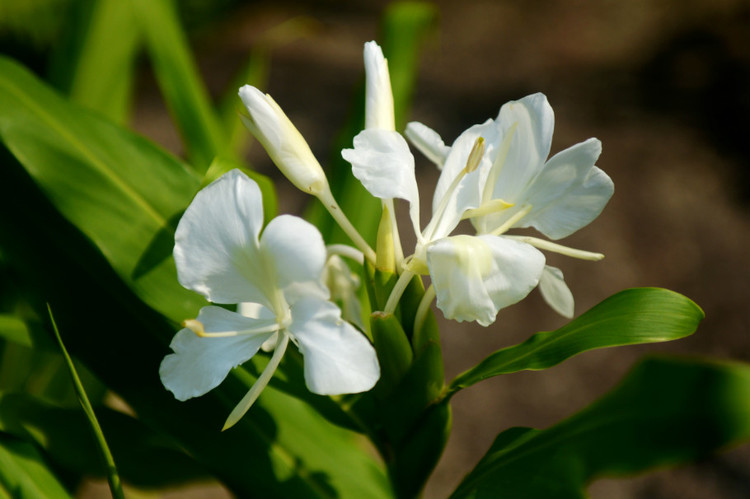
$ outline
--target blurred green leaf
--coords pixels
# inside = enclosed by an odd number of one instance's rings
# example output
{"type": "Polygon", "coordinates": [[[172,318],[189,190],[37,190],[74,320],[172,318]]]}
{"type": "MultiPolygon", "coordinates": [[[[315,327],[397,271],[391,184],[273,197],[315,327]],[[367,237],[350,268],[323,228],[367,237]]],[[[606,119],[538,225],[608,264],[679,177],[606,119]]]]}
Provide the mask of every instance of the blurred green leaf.
{"type": "Polygon", "coordinates": [[[120,275],[144,301],[162,313],[178,321],[194,315],[204,302],[199,296],[178,286],[172,255],[174,226],[198,187],[200,180],[181,163],[146,140],[103,119],[65,102],[20,66],[8,59],[0,58],[0,138],[34,178],[62,213],[97,245],[120,275]],[[141,261],[144,253],[152,259],[147,269],[141,261]]]}
{"type": "Polygon", "coordinates": [[[637,288],[622,291],[608,298],[558,330],[537,333],[523,343],[500,350],[490,355],[473,368],[456,377],[450,384],[450,391],[454,392],[490,377],[525,370],[542,370],[555,365],[575,355],[592,349],[675,340],[692,334],[704,316],[702,310],[691,300],[675,292],[659,288],[637,288]]]}
{"type": "Polygon", "coordinates": [[[253,45],[247,59],[233,78],[220,102],[219,111],[225,134],[229,139],[231,149],[236,156],[241,158],[245,156],[252,139],[252,136],[238,117],[238,113],[242,108],[242,103],[238,96],[238,91],[241,86],[248,84],[263,90],[266,86],[270,69],[271,56],[274,49],[308,36],[318,27],[318,23],[310,17],[299,16],[291,18],[272,27],[260,35],[253,45]]]}
{"type": "Polygon", "coordinates": [[[46,349],[51,349],[52,344],[46,334],[38,328],[28,325],[27,322],[14,315],[8,314],[0,314],[0,337],[12,342],[31,348],[41,344],[46,349]]]}
{"type": "Polygon", "coordinates": [[[43,458],[33,445],[10,436],[0,433],[0,494],[4,493],[4,497],[30,499],[61,499],[72,498],[45,464],[43,458]]]}
{"type": "Polygon", "coordinates": [[[177,14],[176,3],[172,0],[131,0],[133,8],[145,37],[148,50],[159,85],[168,107],[181,133],[190,163],[202,174],[216,156],[232,157],[232,152],[216,112],[212,106],[210,98],[201,78],[177,14]]]}
{"type": "Polygon", "coordinates": [[[72,5],[71,19],[66,25],[65,34],[67,38],[56,46],[51,63],[51,77],[63,91],[67,92],[74,102],[99,112],[114,122],[123,123],[127,121],[131,103],[135,61],[139,46],[140,34],[130,2],[119,0],[81,0],[72,5]]]}
{"type": "MultiPolygon", "coordinates": [[[[11,394],[0,396],[0,430],[22,439],[32,441],[39,445],[59,468],[90,477],[105,477],[106,473],[85,417],[78,408],[63,408],[24,394],[11,394]]],[[[169,438],[151,431],[136,419],[100,405],[96,410],[123,479],[132,485],[147,488],[186,483],[210,476],[206,470],[189,457],[169,438]]]]}
{"type": "Polygon", "coordinates": [[[388,60],[389,69],[394,99],[396,129],[401,130],[405,127],[419,70],[419,51],[426,38],[437,29],[438,10],[434,3],[419,1],[402,1],[389,3],[383,15],[382,28],[383,51],[388,60]]]}
{"type": "Polygon", "coordinates": [[[632,370],[618,387],[584,410],[548,429],[512,428],[500,434],[488,452],[452,495],[452,499],[468,498],[477,499],[582,499],[587,497],[585,489],[592,479],[636,473],[652,467],[678,464],[702,457],[709,452],[750,438],[750,365],[742,364],[657,358],[643,361],[632,370]]]}

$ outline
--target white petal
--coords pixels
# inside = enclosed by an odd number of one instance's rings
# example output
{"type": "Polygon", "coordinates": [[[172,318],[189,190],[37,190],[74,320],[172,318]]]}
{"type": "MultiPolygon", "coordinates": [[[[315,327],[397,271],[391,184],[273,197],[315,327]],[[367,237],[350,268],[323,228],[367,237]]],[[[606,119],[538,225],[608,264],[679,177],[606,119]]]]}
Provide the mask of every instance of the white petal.
{"type": "Polygon", "coordinates": [[[259,278],[259,265],[258,238],[263,222],[263,213],[261,193],[256,183],[238,170],[232,170],[199,192],[185,212],[176,229],[174,254],[179,282],[185,287],[201,294],[214,303],[226,303],[255,302],[267,304],[266,291],[267,284],[259,278]]]}
{"type": "MultiPolygon", "coordinates": [[[[276,333],[247,334],[230,337],[212,338],[200,337],[185,327],[176,334],[170,345],[174,353],[168,355],[163,359],[159,371],[162,382],[167,389],[173,392],[176,398],[182,401],[204,394],[220,384],[232,368],[249,360],[266,340],[276,333]]],[[[210,306],[202,308],[197,319],[202,323],[206,332],[218,332],[239,331],[270,324],[274,321],[251,319],[219,307],[210,306]]]]}
{"type": "Polygon", "coordinates": [[[450,147],[446,146],[438,133],[421,123],[417,122],[411,122],[406,125],[405,135],[414,146],[428,159],[437,165],[438,169],[442,170],[446,157],[450,151],[450,147]]]}
{"type": "Polygon", "coordinates": [[[508,133],[513,133],[510,146],[502,171],[498,177],[493,197],[515,202],[520,195],[541,170],[549,154],[554,127],[554,113],[544,94],[537,93],[503,105],[498,116],[498,121],[504,138],[508,133]]]}
{"type": "Polygon", "coordinates": [[[548,161],[543,171],[535,181],[528,194],[527,202],[533,206],[532,210],[521,222],[523,227],[533,226],[552,239],[559,239],[567,236],[588,224],[598,216],[614,192],[613,182],[605,173],[594,165],[601,151],[601,143],[596,139],[590,139],[560,152],[548,161]]]}
{"type": "Polygon", "coordinates": [[[324,299],[329,295],[323,283],[323,270],[326,258],[326,248],[318,228],[298,217],[289,215],[281,215],[272,220],[263,232],[260,244],[262,253],[269,267],[273,269],[274,274],[272,278],[278,288],[283,290],[285,298],[290,306],[300,294],[307,294],[311,293],[324,299]]]}
{"type": "Polygon", "coordinates": [[[500,237],[459,235],[437,241],[427,249],[428,266],[437,297],[437,305],[448,319],[463,321],[475,321],[484,326],[493,323],[499,310],[521,300],[537,285],[544,266],[544,256],[530,245],[500,237]]]}
{"type": "Polygon", "coordinates": [[[375,350],[365,336],[340,318],[340,310],[333,303],[313,298],[299,300],[292,309],[293,323],[288,329],[296,339],[303,355],[306,384],[311,391],[318,394],[327,395],[362,392],[371,389],[379,379],[380,371],[375,350]]]}
{"type": "Polygon", "coordinates": [[[574,314],[574,299],[572,293],[566,284],[561,270],[551,266],[545,266],[539,284],[539,289],[543,297],[549,306],[561,315],[567,318],[572,318],[574,314]]]}
{"type": "Polygon", "coordinates": [[[351,164],[353,174],[373,196],[382,199],[390,199],[397,198],[407,200],[410,204],[410,217],[418,232],[419,228],[419,197],[414,168],[414,158],[409,149],[406,141],[398,132],[383,130],[372,129],[360,132],[354,139],[354,149],[344,149],[341,156],[351,164]]]}
{"type": "Polygon", "coordinates": [[[244,124],[259,141],[281,172],[299,189],[309,193],[316,194],[327,189],[328,183],[322,168],[314,156],[305,140],[275,101],[268,95],[249,85],[245,85],[239,89],[239,95],[250,116],[240,116],[244,124]]]}
{"type": "Polygon", "coordinates": [[[463,214],[466,210],[476,208],[481,204],[482,186],[492,163],[492,159],[496,153],[499,142],[498,127],[491,119],[482,124],[472,126],[461,134],[452,145],[436,187],[433,199],[433,218],[424,232],[427,238],[433,240],[444,237],[451,233],[462,218],[463,214]],[[462,173],[466,166],[470,154],[480,136],[485,140],[485,151],[476,170],[466,174],[462,173]],[[451,189],[458,176],[462,176],[457,188],[452,192],[451,189]]]}
{"type": "Polygon", "coordinates": [[[394,111],[393,99],[387,62],[381,49],[376,42],[371,41],[364,44],[364,58],[366,77],[366,96],[365,129],[372,129],[395,130],[394,111]]]}

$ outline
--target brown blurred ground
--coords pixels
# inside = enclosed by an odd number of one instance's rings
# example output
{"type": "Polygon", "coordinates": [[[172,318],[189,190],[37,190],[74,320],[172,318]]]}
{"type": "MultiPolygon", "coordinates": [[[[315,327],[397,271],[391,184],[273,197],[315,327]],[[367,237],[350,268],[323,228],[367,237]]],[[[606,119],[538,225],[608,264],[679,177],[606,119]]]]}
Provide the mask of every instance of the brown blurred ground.
{"type": "MultiPolygon", "coordinates": [[[[641,355],[656,351],[750,360],[750,226],[748,201],[750,170],[750,7],[743,0],[633,0],[626,2],[542,1],[488,1],[439,1],[440,25],[424,50],[412,117],[439,131],[448,144],[466,127],[495,116],[502,103],[540,90],[547,95],[557,115],[553,153],[594,135],[603,141],[604,151],[598,163],[615,181],[616,193],[600,219],[563,242],[572,246],[606,253],[605,261],[594,263],[550,256],[550,262],[562,269],[576,298],[578,314],[625,287],[660,286],[681,292],[700,304],[708,316],[693,338],[666,344],[589,352],[544,372],[518,374],[492,379],[459,394],[454,400],[454,430],[444,456],[424,494],[429,498],[445,497],[486,450],[498,432],[513,425],[545,427],[579,410],[611,387],[641,355]]],[[[383,2],[255,2],[196,33],[193,41],[212,92],[219,93],[261,32],[293,16],[306,15],[317,21],[317,28],[305,39],[274,51],[268,89],[297,125],[321,160],[331,157],[331,145],[352,104],[352,90],[362,77],[361,43],[378,37],[378,20],[383,2]]],[[[750,450],[745,447],[698,464],[633,479],[598,482],[590,489],[594,498],[750,498],[750,450]]],[[[554,329],[564,323],[534,293],[522,303],[503,311],[492,328],[445,322],[442,327],[448,379],[497,349],[523,340],[535,331],[554,329]]],[[[145,67],[135,126],[173,150],[179,150],[178,141],[145,67]]],[[[425,215],[437,172],[420,157],[418,165],[425,215]]],[[[281,212],[299,212],[305,201],[280,178],[281,212]]],[[[261,150],[253,150],[252,160],[262,172],[279,177],[261,150]]]]}

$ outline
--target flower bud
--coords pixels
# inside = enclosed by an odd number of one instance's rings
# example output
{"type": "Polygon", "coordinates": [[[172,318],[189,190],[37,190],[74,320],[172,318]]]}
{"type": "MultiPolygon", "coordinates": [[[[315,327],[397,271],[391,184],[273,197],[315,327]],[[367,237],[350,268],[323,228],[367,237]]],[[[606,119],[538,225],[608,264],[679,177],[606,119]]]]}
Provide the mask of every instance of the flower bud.
{"type": "Polygon", "coordinates": [[[387,61],[384,57],[382,50],[375,41],[365,42],[364,51],[364,56],[366,79],[365,129],[381,129],[391,131],[395,130],[394,105],[387,61]]]}
{"type": "Polygon", "coordinates": [[[243,122],[250,131],[261,143],[270,157],[282,173],[299,189],[316,196],[328,190],[328,183],[322,168],[314,156],[308,145],[302,136],[275,101],[268,95],[249,85],[244,85],[239,91],[239,95],[250,116],[240,115],[243,122]]]}

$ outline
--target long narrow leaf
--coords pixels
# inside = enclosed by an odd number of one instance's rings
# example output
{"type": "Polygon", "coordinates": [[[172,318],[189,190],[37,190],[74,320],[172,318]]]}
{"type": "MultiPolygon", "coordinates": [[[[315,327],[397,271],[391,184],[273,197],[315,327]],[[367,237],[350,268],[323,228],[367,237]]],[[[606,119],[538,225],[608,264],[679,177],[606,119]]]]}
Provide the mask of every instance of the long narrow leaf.
{"type": "Polygon", "coordinates": [[[454,392],[490,377],[525,370],[542,370],[557,364],[575,355],[589,350],[617,346],[668,341],[685,337],[693,333],[704,316],[702,310],[692,301],[680,294],[660,288],[637,288],[623,291],[613,295],[558,330],[538,333],[522,343],[493,353],[473,368],[456,377],[450,385],[450,391],[454,392]]]}
{"type": "Polygon", "coordinates": [[[48,303],[47,307],[55,336],[66,363],[82,408],[87,418],[96,440],[98,447],[107,469],[107,477],[110,490],[114,499],[124,499],[121,481],[113,457],[93,408],[79,377],[72,360],[65,347],[61,337],[50,306],[48,303]]]}
{"type": "Polygon", "coordinates": [[[135,60],[139,46],[140,34],[130,2],[118,0],[85,0],[72,5],[74,20],[67,24],[67,40],[56,47],[52,63],[52,77],[70,96],[73,101],[86,107],[97,111],[117,123],[126,123],[131,103],[135,60]]]}
{"type": "Polygon", "coordinates": [[[651,359],[642,362],[629,373],[621,384],[601,399],[572,417],[548,429],[514,428],[500,434],[488,452],[452,495],[451,499],[469,498],[476,499],[584,499],[586,486],[595,478],[635,473],[657,466],[672,465],[693,460],[715,450],[750,439],[750,365],[673,359],[651,359]]]}
{"type": "Polygon", "coordinates": [[[231,157],[231,151],[223,129],[201,78],[189,47],[188,42],[177,15],[176,4],[171,0],[131,0],[146,39],[148,50],[162,93],[180,131],[191,162],[200,173],[204,172],[215,156],[224,156],[231,157]]]}

